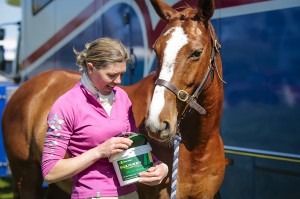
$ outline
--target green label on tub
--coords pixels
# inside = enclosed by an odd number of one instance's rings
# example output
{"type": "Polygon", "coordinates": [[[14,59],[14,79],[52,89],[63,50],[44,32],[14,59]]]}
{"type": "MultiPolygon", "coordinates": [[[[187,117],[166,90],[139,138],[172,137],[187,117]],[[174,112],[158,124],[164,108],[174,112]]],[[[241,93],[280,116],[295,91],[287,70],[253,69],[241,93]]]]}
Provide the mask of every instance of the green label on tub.
{"type": "Polygon", "coordinates": [[[121,160],[117,162],[120,170],[121,175],[123,179],[123,181],[127,181],[128,180],[133,179],[139,176],[138,174],[141,172],[145,171],[153,165],[153,162],[152,157],[150,153],[146,153],[138,156],[125,159],[121,160]]]}

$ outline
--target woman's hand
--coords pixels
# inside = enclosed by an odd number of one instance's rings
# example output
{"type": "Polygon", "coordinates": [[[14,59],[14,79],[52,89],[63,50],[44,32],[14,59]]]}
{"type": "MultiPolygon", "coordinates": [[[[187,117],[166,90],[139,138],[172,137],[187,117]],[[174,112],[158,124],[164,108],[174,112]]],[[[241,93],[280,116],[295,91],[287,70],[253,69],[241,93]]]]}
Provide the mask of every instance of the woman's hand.
{"type": "Polygon", "coordinates": [[[132,143],[132,140],[122,137],[113,137],[100,144],[97,148],[97,149],[100,158],[109,157],[115,154],[123,151],[129,148],[132,143]]]}
{"type": "Polygon", "coordinates": [[[157,185],[161,183],[163,179],[167,176],[168,172],[168,166],[165,164],[159,161],[160,162],[155,163],[155,165],[148,169],[147,172],[144,172],[140,173],[140,177],[139,182],[150,186],[157,185]]]}

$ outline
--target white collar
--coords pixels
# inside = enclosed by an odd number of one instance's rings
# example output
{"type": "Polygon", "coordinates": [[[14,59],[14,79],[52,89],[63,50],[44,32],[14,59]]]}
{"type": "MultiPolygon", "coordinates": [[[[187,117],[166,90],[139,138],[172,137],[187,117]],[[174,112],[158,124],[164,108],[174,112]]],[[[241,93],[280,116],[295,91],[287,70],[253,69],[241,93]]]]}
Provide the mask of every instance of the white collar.
{"type": "Polygon", "coordinates": [[[108,95],[103,95],[94,85],[89,78],[86,72],[84,72],[81,78],[81,82],[82,84],[86,89],[89,92],[96,98],[98,98],[101,103],[103,102],[107,102],[111,104],[112,104],[114,97],[114,92],[112,92],[108,95]]]}
{"type": "Polygon", "coordinates": [[[86,89],[88,91],[94,96],[98,95],[99,90],[96,88],[89,78],[86,72],[84,72],[81,78],[81,82],[82,84],[86,89]]]}

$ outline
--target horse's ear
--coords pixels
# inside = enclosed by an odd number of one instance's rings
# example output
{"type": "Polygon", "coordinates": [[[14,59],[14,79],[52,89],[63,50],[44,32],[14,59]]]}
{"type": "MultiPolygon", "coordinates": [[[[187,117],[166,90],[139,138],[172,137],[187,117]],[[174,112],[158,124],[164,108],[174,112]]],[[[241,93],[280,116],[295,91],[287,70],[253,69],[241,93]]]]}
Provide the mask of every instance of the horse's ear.
{"type": "Polygon", "coordinates": [[[207,28],[208,22],[212,16],[213,16],[215,7],[214,2],[214,0],[199,0],[198,3],[198,16],[200,19],[206,26],[207,28]]]}
{"type": "Polygon", "coordinates": [[[175,10],[170,6],[160,0],[150,0],[152,5],[154,8],[156,12],[160,17],[162,19],[163,19],[167,21],[169,21],[174,14],[178,12],[175,10]]]}

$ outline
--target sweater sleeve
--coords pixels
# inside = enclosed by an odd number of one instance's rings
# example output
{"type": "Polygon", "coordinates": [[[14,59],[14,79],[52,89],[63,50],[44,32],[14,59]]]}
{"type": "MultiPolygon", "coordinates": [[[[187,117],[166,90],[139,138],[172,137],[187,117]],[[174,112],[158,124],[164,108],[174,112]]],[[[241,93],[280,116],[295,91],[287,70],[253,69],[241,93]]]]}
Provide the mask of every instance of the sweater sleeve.
{"type": "MultiPolygon", "coordinates": [[[[72,129],[69,124],[70,124],[70,119],[68,114],[67,107],[62,103],[56,103],[52,108],[47,118],[48,129],[45,136],[43,152],[42,157],[42,173],[44,177],[46,176],[56,163],[59,160],[65,157],[70,138],[72,133],[72,129]]],[[[68,111],[71,112],[73,111],[68,111]]]]}

